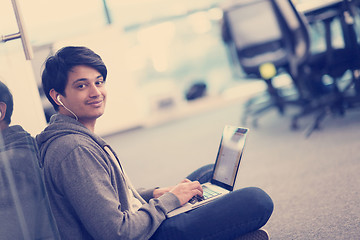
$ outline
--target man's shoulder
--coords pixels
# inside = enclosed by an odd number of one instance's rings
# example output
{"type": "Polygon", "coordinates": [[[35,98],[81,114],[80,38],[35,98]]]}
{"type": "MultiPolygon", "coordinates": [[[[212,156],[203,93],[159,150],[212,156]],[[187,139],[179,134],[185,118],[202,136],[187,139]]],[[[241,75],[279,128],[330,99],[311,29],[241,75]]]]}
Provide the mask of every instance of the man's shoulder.
{"type": "Polygon", "coordinates": [[[93,141],[91,137],[88,136],[83,134],[65,134],[67,135],[60,136],[53,140],[49,147],[50,148],[61,148],[64,150],[68,149],[69,150],[70,150],[81,147],[88,148],[97,148],[98,146],[95,141],[93,141]]]}
{"type": "Polygon", "coordinates": [[[90,162],[95,162],[104,166],[108,165],[106,154],[102,148],[89,138],[87,138],[84,136],[77,136],[65,135],[60,137],[53,141],[47,149],[44,160],[46,169],[50,169],[52,171],[58,172],[59,168],[63,168],[65,166],[71,167],[82,165],[82,166],[86,165],[88,168],[90,162]]]}

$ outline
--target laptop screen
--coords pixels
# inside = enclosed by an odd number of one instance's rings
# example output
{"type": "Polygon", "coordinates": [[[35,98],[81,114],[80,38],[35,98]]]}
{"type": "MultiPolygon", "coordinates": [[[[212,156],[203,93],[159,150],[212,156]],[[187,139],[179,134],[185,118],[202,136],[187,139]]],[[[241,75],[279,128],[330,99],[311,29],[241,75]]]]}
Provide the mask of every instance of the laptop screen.
{"type": "Polygon", "coordinates": [[[220,144],[212,178],[211,183],[218,185],[230,191],[234,190],[233,189],[241,159],[245,143],[246,136],[248,132],[248,128],[241,128],[227,125],[224,129],[220,144]]]}

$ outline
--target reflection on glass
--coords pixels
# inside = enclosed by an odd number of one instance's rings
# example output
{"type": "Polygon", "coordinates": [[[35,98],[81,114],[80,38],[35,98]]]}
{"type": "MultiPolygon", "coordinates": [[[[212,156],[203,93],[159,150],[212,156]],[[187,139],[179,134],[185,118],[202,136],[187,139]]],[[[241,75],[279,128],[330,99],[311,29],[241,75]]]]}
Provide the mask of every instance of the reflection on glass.
{"type": "Polygon", "coordinates": [[[47,198],[38,165],[36,149],[33,141],[30,135],[23,130],[20,126],[14,126],[6,129],[0,133],[0,233],[1,239],[58,239],[56,233],[56,228],[51,215],[47,198]]]}
{"type": "Polygon", "coordinates": [[[51,211],[40,170],[38,158],[38,150],[33,137],[20,126],[16,125],[10,126],[13,104],[12,95],[6,86],[0,82],[0,239],[12,240],[15,239],[59,239],[55,223],[51,211]]]}

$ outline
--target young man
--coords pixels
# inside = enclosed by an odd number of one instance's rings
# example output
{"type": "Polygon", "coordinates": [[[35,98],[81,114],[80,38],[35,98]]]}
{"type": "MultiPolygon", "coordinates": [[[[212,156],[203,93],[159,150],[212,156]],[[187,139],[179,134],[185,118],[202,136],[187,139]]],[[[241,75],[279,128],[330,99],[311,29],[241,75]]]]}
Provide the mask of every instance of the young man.
{"type": "Polygon", "coordinates": [[[34,140],[21,126],[17,125],[10,126],[13,109],[13,100],[12,95],[6,85],[0,82],[0,239],[60,239],[56,227],[45,190],[38,163],[38,157],[37,146],[34,140]]]}
{"type": "Polygon", "coordinates": [[[105,141],[94,133],[96,121],[104,112],[107,94],[105,86],[107,74],[107,70],[101,58],[91,50],[85,47],[66,47],[61,49],[53,56],[47,59],[42,77],[43,88],[48,98],[58,113],[52,116],[48,127],[36,137],[41,153],[41,159],[45,174],[45,181],[52,207],[60,233],[63,239],[201,239],[230,239],[258,229],[266,223],[273,211],[273,204],[269,196],[258,188],[248,188],[236,191],[196,210],[167,219],[166,213],[186,203],[195,195],[203,195],[200,182],[187,179],[175,186],[166,188],[140,189],[136,190],[132,185],[115,153],[105,141]]]}

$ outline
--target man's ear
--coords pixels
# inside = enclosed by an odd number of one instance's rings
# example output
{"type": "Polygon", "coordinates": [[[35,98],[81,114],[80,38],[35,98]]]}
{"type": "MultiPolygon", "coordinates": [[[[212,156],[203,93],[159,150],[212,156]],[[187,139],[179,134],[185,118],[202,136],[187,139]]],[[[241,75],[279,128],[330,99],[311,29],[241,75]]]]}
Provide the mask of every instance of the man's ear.
{"type": "Polygon", "coordinates": [[[61,105],[57,98],[60,94],[53,89],[51,89],[49,93],[50,96],[56,104],[60,106],[61,105]]]}
{"type": "Polygon", "coordinates": [[[1,121],[5,118],[7,106],[4,102],[0,102],[0,110],[1,114],[0,117],[0,121],[1,121]]]}

